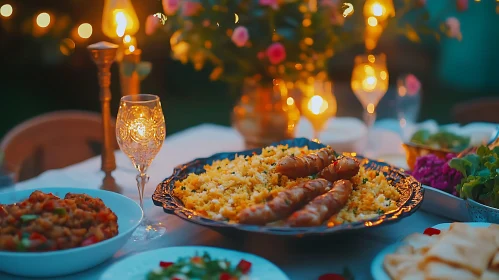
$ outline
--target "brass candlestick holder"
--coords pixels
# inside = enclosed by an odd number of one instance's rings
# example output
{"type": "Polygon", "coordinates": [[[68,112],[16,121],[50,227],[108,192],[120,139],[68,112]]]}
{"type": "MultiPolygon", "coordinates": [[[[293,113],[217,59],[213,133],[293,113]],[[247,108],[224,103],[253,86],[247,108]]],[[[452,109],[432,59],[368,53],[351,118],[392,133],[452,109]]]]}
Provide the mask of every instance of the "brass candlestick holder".
{"type": "Polygon", "coordinates": [[[110,68],[116,58],[118,47],[117,45],[106,42],[98,42],[87,47],[91,54],[93,60],[96,64],[98,68],[98,77],[100,88],[100,97],[102,114],[103,134],[103,145],[101,170],[105,172],[102,189],[119,192],[120,190],[112,176],[111,172],[116,169],[116,165],[114,153],[114,148],[116,147],[115,138],[111,136],[114,134],[113,127],[111,123],[111,112],[110,108],[111,94],[110,88],[111,80],[111,75],[110,68]]]}

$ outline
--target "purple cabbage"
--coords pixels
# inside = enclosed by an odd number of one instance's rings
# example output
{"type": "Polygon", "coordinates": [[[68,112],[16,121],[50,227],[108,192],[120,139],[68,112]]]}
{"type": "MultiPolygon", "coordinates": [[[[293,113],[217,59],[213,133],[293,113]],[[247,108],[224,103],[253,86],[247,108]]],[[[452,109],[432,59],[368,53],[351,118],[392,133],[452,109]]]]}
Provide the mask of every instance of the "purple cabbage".
{"type": "Polygon", "coordinates": [[[462,174],[448,165],[448,162],[457,155],[449,153],[444,160],[432,154],[417,158],[414,170],[410,173],[421,183],[454,195],[457,195],[455,186],[459,184],[463,178],[462,174]]]}

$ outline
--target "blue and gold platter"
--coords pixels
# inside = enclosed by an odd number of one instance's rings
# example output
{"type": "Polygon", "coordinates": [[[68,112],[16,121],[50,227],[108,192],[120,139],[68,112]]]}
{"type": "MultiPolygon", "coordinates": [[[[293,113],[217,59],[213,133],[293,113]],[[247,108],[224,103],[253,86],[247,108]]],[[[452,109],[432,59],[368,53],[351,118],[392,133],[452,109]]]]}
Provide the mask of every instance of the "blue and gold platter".
{"type": "MultiPolygon", "coordinates": [[[[154,204],[163,208],[166,213],[175,215],[187,221],[222,232],[236,231],[262,233],[264,234],[298,236],[327,235],[364,229],[392,223],[409,216],[419,208],[423,199],[424,189],[420,183],[402,169],[391,166],[383,162],[368,159],[360,156],[356,156],[366,170],[375,170],[384,174],[390,184],[395,187],[400,194],[400,198],[397,203],[398,208],[371,219],[331,226],[324,225],[313,227],[258,226],[234,223],[209,219],[185,207],[181,200],[173,195],[174,182],[184,180],[191,173],[199,174],[205,172],[204,166],[218,160],[227,159],[231,160],[240,155],[261,154],[262,149],[255,149],[238,152],[219,153],[206,158],[199,158],[175,168],[173,174],[158,185],[152,197],[154,204]]],[[[326,146],[304,138],[297,138],[272,144],[272,146],[285,145],[292,147],[307,147],[315,150],[326,146]]]]}

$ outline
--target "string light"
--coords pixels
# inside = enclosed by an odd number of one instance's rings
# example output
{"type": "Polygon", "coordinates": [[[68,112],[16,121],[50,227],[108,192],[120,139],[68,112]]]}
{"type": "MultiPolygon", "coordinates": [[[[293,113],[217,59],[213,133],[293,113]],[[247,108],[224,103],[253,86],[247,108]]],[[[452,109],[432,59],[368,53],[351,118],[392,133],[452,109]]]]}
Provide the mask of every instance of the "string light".
{"type": "Polygon", "coordinates": [[[0,15],[7,18],[11,16],[13,12],[13,9],[11,5],[9,4],[5,4],[0,7],[0,15]]]}
{"type": "Polygon", "coordinates": [[[81,38],[86,39],[87,39],[92,36],[93,30],[92,25],[91,25],[88,23],[82,23],[78,28],[78,34],[81,38]]]}
{"type": "Polygon", "coordinates": [[[51,19],[49,14],[45,12],[41,13],[37,16],[36,21],[37,25],[42,28],[49,26],[51,19]]]}

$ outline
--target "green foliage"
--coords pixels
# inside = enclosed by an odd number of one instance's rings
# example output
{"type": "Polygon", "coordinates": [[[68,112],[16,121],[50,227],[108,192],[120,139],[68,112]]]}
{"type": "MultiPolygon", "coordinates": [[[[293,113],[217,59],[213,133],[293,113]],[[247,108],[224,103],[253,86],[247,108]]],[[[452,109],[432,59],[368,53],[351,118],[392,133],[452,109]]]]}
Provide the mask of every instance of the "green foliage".
{"type": "Polygon", "coordinates": [[[490,150],[487,146],[482,146],[477,150],[476,154],[469,154],[462,158],[457,158],[453,159],[449,162],[449,166],[459,171],[464,177],[460,184],[456,188],[462,198],[469,198],[499,209],[499,147],[490,150]]]}

